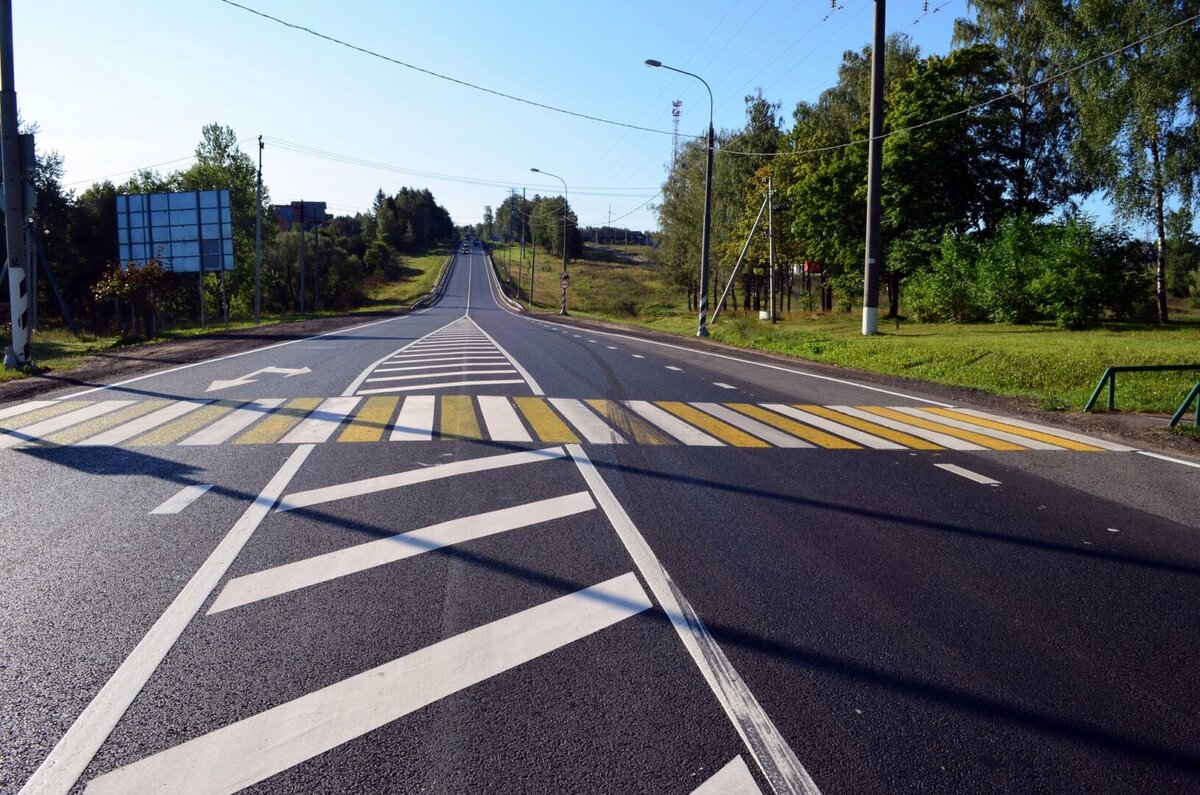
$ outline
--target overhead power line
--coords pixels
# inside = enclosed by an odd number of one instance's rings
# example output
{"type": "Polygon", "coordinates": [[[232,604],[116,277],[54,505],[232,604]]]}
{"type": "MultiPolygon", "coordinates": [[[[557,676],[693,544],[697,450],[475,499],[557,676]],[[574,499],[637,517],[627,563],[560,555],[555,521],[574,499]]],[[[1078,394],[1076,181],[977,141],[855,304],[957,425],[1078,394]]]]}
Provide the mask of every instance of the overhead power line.
{"type": "Polygon", "coordinates": [[[291,29],[302,32],[345,48],[442,80],[495,96],[558,113],[596,122],[636,130],[667,135],[673,135],[672,131],[654,129],[604,118],[562,108],[545,103],[510,94],[424,68],[345,41],[298,24],[292,23],[277,17],[230,0],[218,0],[225,4],[291,29]]]}

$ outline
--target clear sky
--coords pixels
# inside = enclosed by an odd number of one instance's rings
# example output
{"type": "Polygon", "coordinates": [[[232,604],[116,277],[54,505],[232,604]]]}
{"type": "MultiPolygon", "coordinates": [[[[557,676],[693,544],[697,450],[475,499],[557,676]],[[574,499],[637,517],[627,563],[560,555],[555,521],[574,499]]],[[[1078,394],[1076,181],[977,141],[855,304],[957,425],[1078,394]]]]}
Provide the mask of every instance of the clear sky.
{"type": "MultiPolygon", "coordinates": [[[[55,149],[65,158],[65,182],[76,191],[105,176],[119,183],[134,169],[180,160],[160,167],[164,172],[186,166],[206,122],[232,126],[246,152],[255,156],[257,135],[265,135],[264,179],[274,201],[324,200],[335,214],[367,209],[377,188],[428,187],[459,224],[480,221],[484,205],[500,205],[510,187],[559,196],[561,183],[529,171],[535,166],[565,178],[582,225],[607,223],[610,207],[614,225],[650,230],[658,226],[650,207],[662,182],[672,146],[671,100],[683,101],[682,134],[701,134],[707,125],[708,96],[697,80],[642,65],[648,57],[702,75],[713,88],[717,129],[742,126],[745,95],[762,86],[766,98],[782,101],[785,121],[798,100],[811,100],[833,83],[843,50],[863,48],[870,38],[873,0],[778,0],[718,0],[582,3],[560,0],[403,2],[394,1],[238,0],[249,7],[421,68],[544,104],[663,132],[642,132],[556,113],[454,84],[290,29],[216,0],[122,0],[106,4],[72,0],[18,0],[14,3],[15,79],[22,119],[40,124],[39,150],[55,149]],[[332,153],[338,160],[291,151],[277,141],[332,153]]],[[[948,51],[954,17],[966,14],[966,0],[904,0],[888,4],[888,31],[907,31],[927,54],[948,51]]]]}

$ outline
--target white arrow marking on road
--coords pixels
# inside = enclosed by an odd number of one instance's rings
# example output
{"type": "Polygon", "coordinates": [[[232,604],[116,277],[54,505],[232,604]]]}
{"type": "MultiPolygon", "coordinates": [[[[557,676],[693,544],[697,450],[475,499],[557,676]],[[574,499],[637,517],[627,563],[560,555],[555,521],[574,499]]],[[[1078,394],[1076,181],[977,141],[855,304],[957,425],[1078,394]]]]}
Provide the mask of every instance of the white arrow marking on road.
{"type": "Polygon", "coordinates": [[[286,378],[311,372],[310,367],[294,368],[284,368],[269,366],[258,370],[238,378],[227,380],[214,380],[205,391],[210,392],[255,382],[258,376],[270,373],[281,374],[286,378]]]}
{"type": "Polygon", "coordinates": [[[470,630],[103,775],[89,782],[87,795],[140,792],[228,793],[238,791],[341,745],[459,691],[628,619],[652,607],[651,601],[633,573],[628,573],[470,630]]]}
{"type": "Polygon", "coordinates": [[[703,784],[692,792],[691,795],[761,795],[761,791],[741,756],[737,756],[703,784]]]}

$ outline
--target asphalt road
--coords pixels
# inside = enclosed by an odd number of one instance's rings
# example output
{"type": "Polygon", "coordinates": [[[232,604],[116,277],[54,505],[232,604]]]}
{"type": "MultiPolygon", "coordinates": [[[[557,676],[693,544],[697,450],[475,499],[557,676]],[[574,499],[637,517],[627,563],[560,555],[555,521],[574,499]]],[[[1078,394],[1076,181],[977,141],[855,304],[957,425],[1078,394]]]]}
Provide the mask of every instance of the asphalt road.
{"type": "Polygon", "coordinates": [[[758,360],[523,316],[501,298],[481,249],[457,256],[440,302],[422,312],[0,409],[3,528],[0,540],[0,792],[262,792],[1200,792],[1200,682],[1195,651],[1200,618],[1200,466],[907,393],[758,360]]]}

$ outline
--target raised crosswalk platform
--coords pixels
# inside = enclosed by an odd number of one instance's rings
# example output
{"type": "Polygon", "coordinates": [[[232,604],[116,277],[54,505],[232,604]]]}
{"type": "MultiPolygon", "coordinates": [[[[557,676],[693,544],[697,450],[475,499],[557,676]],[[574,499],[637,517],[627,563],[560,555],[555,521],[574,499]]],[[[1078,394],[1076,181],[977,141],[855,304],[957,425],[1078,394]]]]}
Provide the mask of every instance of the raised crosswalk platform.
{"type": "Polygon", "coordinates": [[[457,395],[362,396],[275,398],[252,400],[38,400],[0,409],[0,448],[40,445],[117,446],[127,447],[286,444],[338,442],[354,443],[425,442],[454,439],[520,443],[636,444],[674,446],[859,450],[1066,450],[1082,452],[1129,451],[1133,448],[1074,432],[970,409],[915,406],[829,406],[776,403],[731,403],[457,395]]]}

